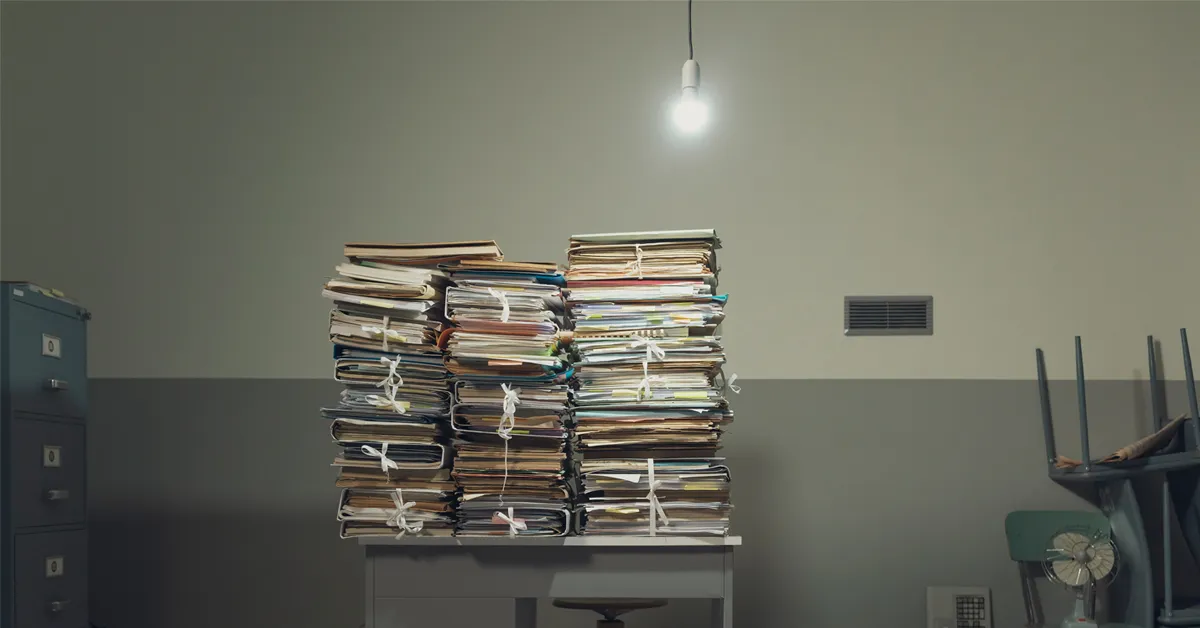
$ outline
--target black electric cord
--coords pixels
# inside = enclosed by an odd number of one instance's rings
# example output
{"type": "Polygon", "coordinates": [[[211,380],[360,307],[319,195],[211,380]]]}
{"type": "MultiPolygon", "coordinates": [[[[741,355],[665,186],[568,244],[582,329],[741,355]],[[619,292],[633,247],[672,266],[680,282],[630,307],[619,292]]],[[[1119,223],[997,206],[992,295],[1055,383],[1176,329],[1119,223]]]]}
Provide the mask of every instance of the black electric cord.
{"type": "Polygon", "coordinates": [[[689,54],[689,60],[694,59],[694,53],[692,29],[692,0],[688,0],[687,4],[688,18],[688,32],[689,54]]]}

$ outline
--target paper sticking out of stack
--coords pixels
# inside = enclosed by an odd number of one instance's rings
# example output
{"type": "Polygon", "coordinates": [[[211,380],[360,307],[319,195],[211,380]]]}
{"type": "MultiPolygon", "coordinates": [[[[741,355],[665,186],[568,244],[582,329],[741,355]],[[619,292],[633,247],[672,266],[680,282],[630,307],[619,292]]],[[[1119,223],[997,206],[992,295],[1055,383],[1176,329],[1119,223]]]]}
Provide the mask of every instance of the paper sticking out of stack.
{"type": "Polygon", "coordinates": [[[336,304],[330,315],[329,334],[334,347],[334,377],[345,385],[339,405],[321,411],[330,422],[333,439],[342,449],[333,464],[339,468],[338,486],[344,488],[337,511],[344,538],[369,535],[452,535],[456,487],[450,474],[449,420],[452,397],[450,378],[438,341],[447,326],[444,317],[445,292],[450,285],[448,274],[437,266],[448,261],[495,261],[503,255],[493,241],[423,244],[347,244],[344,251],[348,261],[336,267],[337,276],[326,283],[322,293],[336,304]]]}
{"type": "Polygon", "coordinates": [[[453,476],[460,489],[457,536],[537,536],[564,535],[569,532],[570,504],[569,381],[573,373],[559,342],[564,321],[563,276],[555,263],[468,261],[445,266],[454,284],[446,293],[446,318],[455,326],[442,334],[442,345],[447,351],[446,363],[455,380],[455,399],[451,422],[455,435],[453,476]]]}
{"type": "Polygon", "coordinates": [[[727,297],[716,293],[718,237],[713,229],[572,236],[568,253],[566,301],[574,328],[572,349],[576,355],[576,431],[582,463],[583,499],[578,524],[583,534],[669,535],[728,534],[730,509],[730,473],[718,454],[723,426],[733,419],[726,400],[727,385],[721,372],[726,358],[717,328],[723,318],[727,297]]]}

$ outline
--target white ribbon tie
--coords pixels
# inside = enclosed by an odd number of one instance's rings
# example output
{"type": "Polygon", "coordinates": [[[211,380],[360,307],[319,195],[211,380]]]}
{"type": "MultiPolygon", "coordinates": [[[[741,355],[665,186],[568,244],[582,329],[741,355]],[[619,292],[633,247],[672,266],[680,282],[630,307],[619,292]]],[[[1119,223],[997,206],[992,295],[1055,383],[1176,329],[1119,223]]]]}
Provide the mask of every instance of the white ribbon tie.
{"type": "Polygon", "coordinates": [[[651,360],[664,360],[666,356],[666,352],[659,346],[655,340],[643,337],[634,338],[630,348],[636,349],[645,345],[646,351],[646,355],[642,362],[643,372],[643,378],[640,382],[636,390],[638,400],[649,399],[653,397],[651,386],[652,382],[658,383],[663,380],[657,376],[650,376],[648,372],[648,365],[651,360]]]}
{"type": "Polygon", "coordinates": [[[512,430],[515,428],[515,419],[516,405],[520,403],[519,395],[520,389],[512,387],[506,383],[501,385],[504,395],[501,420],[496,432],[504,442],[504,473],[500,495],[500,500],[502,505],[509,473],[508,464],[508,453],[512,430]]]}
{"type": "Polygon", "coordinates": [[[500,302],[502,308],[501,315],[501,322],[508,323],[510,315],[510,307],[508,299],[505,293],[494,288],[489,287],[487,290],[489,294],[500,302]]]}
{"type": "Polygon", "coordinates": [[[656,490],[661,487],[662,481],[655,479],[654,459],[650,458],[647,461],[649,492],[646,496],[650,503],[650,525],[649,532],[650,536],[656,536],[658,524],[660,520],[665,525],[669,525],[669,520],[656,494],[656,490]]]}
{"type": "Polygon", "coordinates": [[[499,522],[507,523],[509,527],[509,536],[513,537],[517,536],[517,532],[527,530],[528,527],[524,519],[514,518],[514,509],[508,506],[506,515],[503,511],[495,511],[493,514],[493,522],[501,523],[499,522]]]}
{"type": "Polygon", "coordinates": [[[403,338],[398,331],[389,329],[390,325],[390,317],[385,315],[382,319],[382,327],[362,325],[362,330],[373,335],[381,336],[382,340],[382,347],[385,352],[389,351],[388,341],[390,337],[398,340],[403,338]]]}
{"type": "Polygon", "coordinates": [[[388,366],[389,373],[385,379],[375,385],[384,388],[385,398],[377,395],[369,395],[365,398],[373,405],[380,408],[390,408],[401,414],[406,413],[407,408],[403,402],[396,400],[398,389],[403,383],[403,379],[396,371],[402,359],[397,355],[394,360],[384,356],[380,356],[380,362],[388,366]]]}
{"type": "Polygon", "coordinates": [[[645,362],[656,360],[660,361],[665,360],[666,352],[657,343],[654,339],[643,337],[636,337],[631,344],[631,349],[636,349],[643,346],[646,348],[645,362]]]}
{"type": "Polygon", "coordinates": [[[507,441],[511,438],[511,433],[515,426],[515,417],[516,407],[520,402],[519,396],[520,388],[513,388],[508,384],[500,384],[504,394],[501,419],[497,432],[499,436],[507,441]]]}
{"type": "MultiPolygon", "coordinates": [[[[386,356],[380,356],[380,362],[388,367],[389,372],[387,377],[376,385],[378,387],[385,387],[385,391],[389,387],[395,387],[402,386],[404,382],[401,376],[399,376],[397,370],[401,360],[398,354],[394,360],[390,359],[386,356]]],[[[394,397],[394,392],[391,396],[394,397]]]]}
{"type": "Polygon", "coordinates": [[[734,384],[734,382],[738,379],[738,375],[734,372],[727,381],[726,386],[731,391],[736,394],[740,394],[742,389],[741,387],[734,384]]]}
{"type": "Polygon", "coordinates": [[[637,400],[647,399],[651,399],[653,395],[651,387],[651,383],[660,383],[664,380],[656,375],[652,376],[648,374],[648,362],[642,361],[643,371],[643,377],[636,390],[637,400]],[[645,392],[643,396],[643,388],[645,392]]]}
{"type": "Polygon", "coordinates": [[[388,443],[381,443],[381,451],[369,445],[362,445],[360,449],[363,454],[371,457],[380,458],[381,469],[387,474],[390,469],[399,469],[398,464],[387,457],[388,443]]]}
{"type": "Polygon", "coordinates": [[[419,533],[423,528],[423,522],[419,521],[409,524],[406,519],[406,512],[415,506],[415,502],[405,502],[401,488],[396,488],[391,495],[392,499],[396,506],[395,513],[388,519],[387,524],[391,527],[395,527],[399,528],[399,532],[396,537],[398,539],[403,537],[406,533],[415,534],[419,533]]]}

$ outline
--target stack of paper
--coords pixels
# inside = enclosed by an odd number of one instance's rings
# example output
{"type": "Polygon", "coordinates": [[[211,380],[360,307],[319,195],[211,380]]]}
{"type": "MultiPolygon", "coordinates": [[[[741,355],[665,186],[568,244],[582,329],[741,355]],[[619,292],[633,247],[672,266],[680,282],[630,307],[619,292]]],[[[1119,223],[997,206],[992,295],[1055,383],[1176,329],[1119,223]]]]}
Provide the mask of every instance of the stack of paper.
{"type": "Polygon", "coordinates": [[[560,346],[560,333],[564,319],[563,276],[556,264],[542,263],[466,261],[445,267],[455,285],[446,292],[446,317],[455,327],[445,334],[446,364],[455,379],[455,401],[452,418],[455,440],[454,478],[460,488],[457,532],[459,536],[534,536],[563,535],[569,531],[570,514],[568,421],[570,367],[560,346]]]}
{"type": "Polygon", "coordinates": [[[716,233],[712,230],[677,231],[573,236],[568,253],[567,302],[574,329],[573,347],[576,356],[576,432],[582,457],[583,503],[580,520],[583,534],[727,534],[730,509],[730,473],[718,453],[723,426],[733,419],[725,398],[727,388],[721,369],[726,357],[716,329],[724,317],[725,295],[717,295],[716,233]]]}
{"type": "Polygon", "coordinates": [[[583,464],[586,495],[584,534],[635,535],[650,535],[652,506],[657,516],[654,529],[657,535],[724,535],[728,532],[730,504],[730,471],[717,459],[653,459],[653,476],[649,472],[646,459],[586,459],[583,464]],[[647,496],[652,494],[657,504],[655,508],[647,496]]]}
{"type": "Polygon", "coordinates": [[[337,277],[326,282],[323,294],[336,304],[330,316],[329,334],[334,347],[334,377],[345,385],[339,405],[321,411],[330,422],[333,439],[342,449],[333,464],[339,468],[338,486],[344,489],[337,509],[343,536],[420,534],[445,536],[453,532],[456,489],[450,474],[449,418],[452,399],[450,379],[438,341],[446,326],[443,315],[444,297],[450,281],[437,264],[466,259],[494,260],[503,256],[493,241],[426,244],[347,244],[344,252],[349,261],[336,267],[337,277]]]}

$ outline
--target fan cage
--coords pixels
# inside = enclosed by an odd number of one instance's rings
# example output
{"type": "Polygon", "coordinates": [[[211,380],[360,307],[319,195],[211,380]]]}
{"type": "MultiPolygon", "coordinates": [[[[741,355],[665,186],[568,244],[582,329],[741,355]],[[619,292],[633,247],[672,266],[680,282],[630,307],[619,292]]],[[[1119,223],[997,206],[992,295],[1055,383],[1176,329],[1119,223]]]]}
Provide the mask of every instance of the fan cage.
{"type": "Polygon", "coordinates": [[[1069,526],[1060,529],[1053,534],[1047,542],[1047,558],[1042,561],[1043,571],[1048,579],[1065,587],[1073,589],[1085,586],[1089,583],[1074,585],[1062,580],[1054,571],[1053,564],[1062,560],[1074,560],[1074,556],[1068,556],[1059,549],[1054,547],[1054,540],[1063,534],[1076,533],[1086,538],[1090,549],[1101,543],[1107,543],[1112,550],[1113,555],[1111,571],[1097,580],[1088,569],[1089,582],[1094,586],[1105,581],[1112,581],[1118,575],[1121,562],[1119,549],[1116,542],[1108,532],[1085,526],[1069,526]]]}

